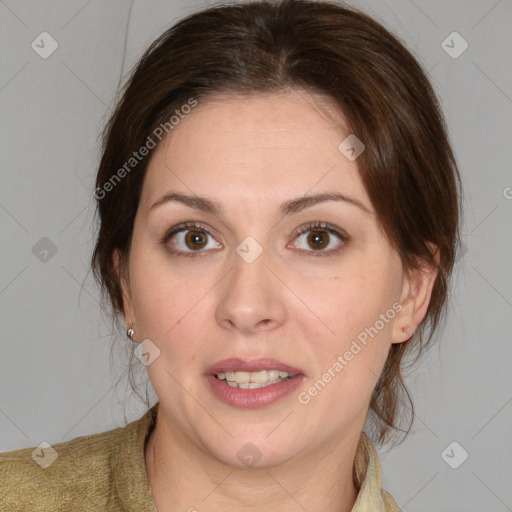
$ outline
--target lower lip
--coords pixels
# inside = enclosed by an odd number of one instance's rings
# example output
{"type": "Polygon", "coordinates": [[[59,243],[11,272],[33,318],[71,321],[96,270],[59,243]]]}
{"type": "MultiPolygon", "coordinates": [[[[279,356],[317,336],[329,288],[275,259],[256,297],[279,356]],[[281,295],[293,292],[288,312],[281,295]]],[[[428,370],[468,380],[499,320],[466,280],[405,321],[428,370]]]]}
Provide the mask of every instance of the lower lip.
{"type": "Polygon", "coordinates": [[[222,401],[227,404],[234,407],[252,409],[260,408],[271,404],[292,393],[301,383],[305,375],[297,375],[291,379],[260,388],[250,389],[245,389],[235,388],[228,385],[225,380],[220,380],[214,375],[207,375],[206,377],[214,394],[222,401]]]}

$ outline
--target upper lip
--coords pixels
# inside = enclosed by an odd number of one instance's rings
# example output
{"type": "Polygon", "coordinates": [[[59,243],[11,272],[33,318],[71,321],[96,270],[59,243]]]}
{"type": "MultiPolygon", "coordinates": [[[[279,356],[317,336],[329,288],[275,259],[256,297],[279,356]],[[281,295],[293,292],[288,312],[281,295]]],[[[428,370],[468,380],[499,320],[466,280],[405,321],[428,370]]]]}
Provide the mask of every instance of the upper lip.
{"type": "Polygon", "coordinates": [[[231,358],[229,359],[222,360],[209,367],[206,371],[206,375],[215,375],[222,372],[233,371],[238,371],[253,372],[265,370],[276,370],[286,372],[290,374],[304,374],[303,370],[290,366],[272,358],[263,358],[248,360],[237,358],[231,358]]]}

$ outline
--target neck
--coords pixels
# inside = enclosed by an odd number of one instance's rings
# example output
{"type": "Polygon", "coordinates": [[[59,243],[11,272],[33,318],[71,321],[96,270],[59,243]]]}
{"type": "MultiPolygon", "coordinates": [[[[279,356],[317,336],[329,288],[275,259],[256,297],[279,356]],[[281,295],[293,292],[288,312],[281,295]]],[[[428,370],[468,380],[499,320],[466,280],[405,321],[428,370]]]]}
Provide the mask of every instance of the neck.
{"type": "Polygon", "coordinates": [[[145,452],[147,474],[153,497],[158,512],[190,511],[195,512],[206,509],[210,512],[224,512],[228,510],[235,510],[255,512],[273,510],[288,512],[300,510],[322,510],[326,512],[350,512],[356,500],[358,491],[353,479],[353,465],[360,432],[341,443],[323,444],[322,449],[295,457],[281,465],[265,468],[238,469],[224,463],[200,448],[185,433],[170,428],[162,421],[158,421],[147,441],[145,452]]]}

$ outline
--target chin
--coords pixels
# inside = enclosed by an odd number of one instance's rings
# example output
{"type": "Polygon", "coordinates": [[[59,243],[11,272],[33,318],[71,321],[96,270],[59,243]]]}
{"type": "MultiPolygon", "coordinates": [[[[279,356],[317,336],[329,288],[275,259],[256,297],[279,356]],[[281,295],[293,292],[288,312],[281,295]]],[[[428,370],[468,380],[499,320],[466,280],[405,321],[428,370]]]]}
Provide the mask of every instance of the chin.
{"type": "MultiPolygon", "coordinates": [[[[252,432],[247,432],[247,428],[243,433],[237,434],[231,430],[233,437],[223,443],[213,440],[209,440],[205,442],[206,448],[214,458],[223,463],[237,469],[247,470],[248,469],[260,469],[274,467],[284,464],[301,451],[301,447],[291,444],[292,439],[288,436],[284,439],[276,433],[268,435],[276,427],[277,423],[271,428],[264,428],[258,429],[257,435],[252,429],[252,432]]],[[[301,437],[302,441],[305,439],[301,437]]]]}

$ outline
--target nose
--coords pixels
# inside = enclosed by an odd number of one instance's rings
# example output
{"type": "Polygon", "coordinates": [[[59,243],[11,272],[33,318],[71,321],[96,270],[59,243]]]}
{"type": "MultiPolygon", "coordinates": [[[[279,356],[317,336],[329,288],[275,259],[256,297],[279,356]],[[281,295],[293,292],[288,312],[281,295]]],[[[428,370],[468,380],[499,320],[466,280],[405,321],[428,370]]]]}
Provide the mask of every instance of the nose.
{"type": "Polygon", "coordinates": [[[272,262],[264,250],[254,261],[247,260],[235,253],[233,259],[233,267],[223,281],[223,286],[216,311],[216,319],[221,328],[245,334],[273,330],[283,325],[286,319],[286,309],[285,304],[286,288],[282,281],[277,277],[278,272],[272,262]]]}

